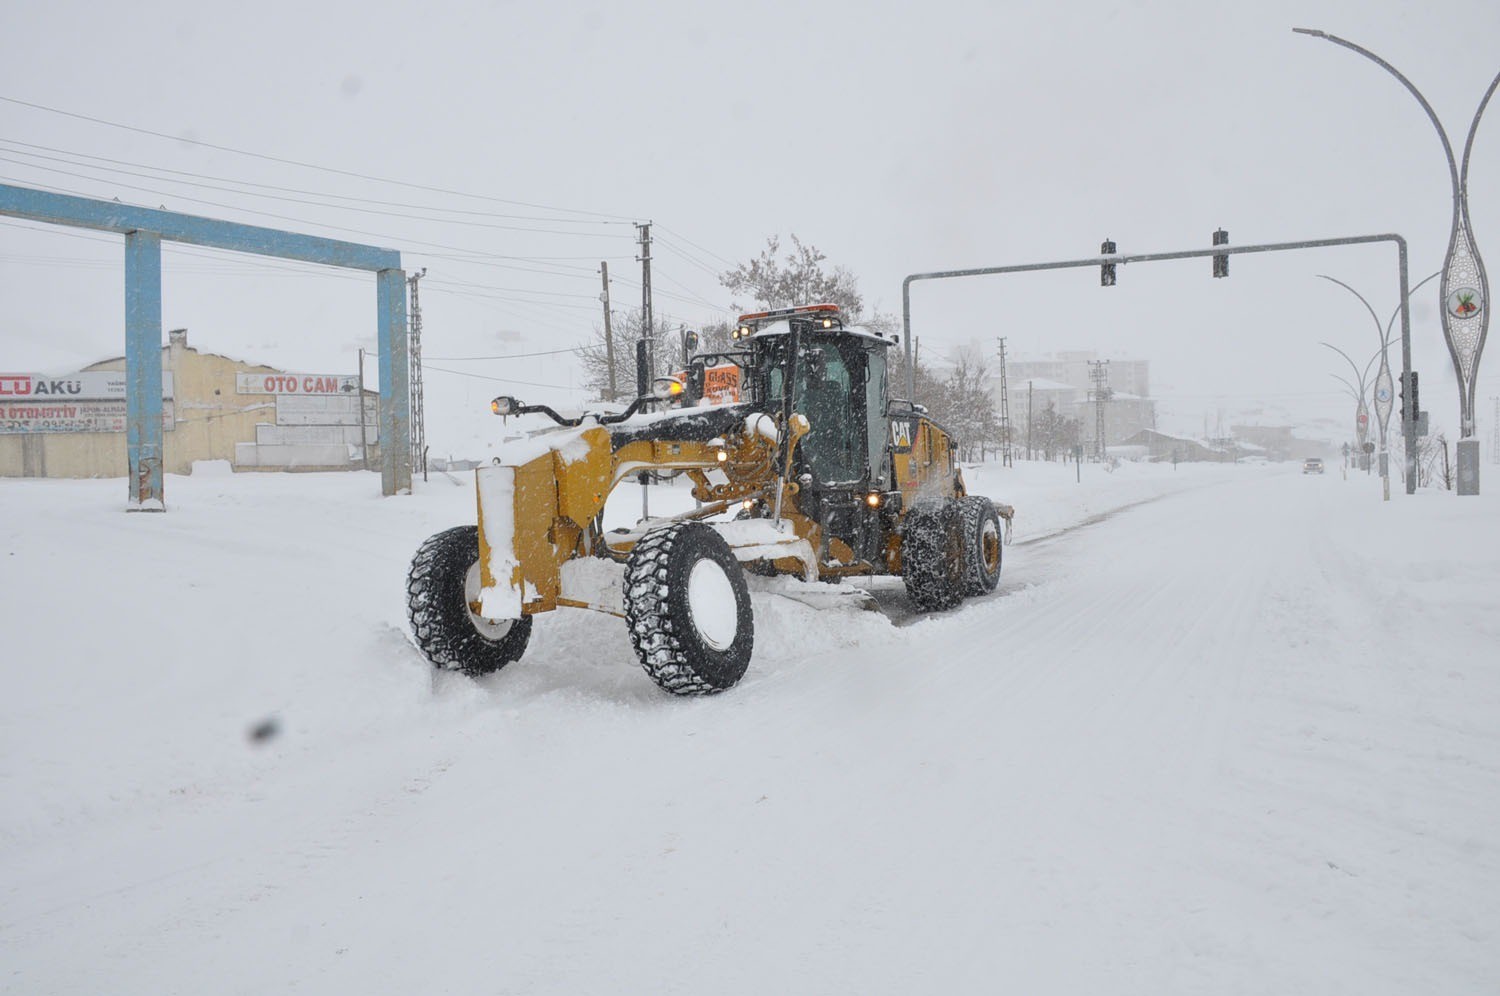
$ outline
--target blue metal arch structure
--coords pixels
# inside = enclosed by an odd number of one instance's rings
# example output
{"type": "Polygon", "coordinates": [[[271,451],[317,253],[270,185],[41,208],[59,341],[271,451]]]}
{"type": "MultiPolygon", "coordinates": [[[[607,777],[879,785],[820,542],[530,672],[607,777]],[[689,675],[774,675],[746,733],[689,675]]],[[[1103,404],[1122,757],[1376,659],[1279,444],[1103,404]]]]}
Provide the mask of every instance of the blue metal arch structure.
{"type": "Polygon", "coordinates": [[[375,272],[376,278],[380,381],[380,420],[383,495],[392,495],[410,491],[408,343],[404,273],[398,251],[209,218],[0,184],[0,214],[39,222],[111,232],[125,236],[125,320],[130,508],[138,510],[164,510],[162,471],[163,437],[160,351],[162,335],[161,280],[161,244],[163,240],[312,263],[375,272]]]}

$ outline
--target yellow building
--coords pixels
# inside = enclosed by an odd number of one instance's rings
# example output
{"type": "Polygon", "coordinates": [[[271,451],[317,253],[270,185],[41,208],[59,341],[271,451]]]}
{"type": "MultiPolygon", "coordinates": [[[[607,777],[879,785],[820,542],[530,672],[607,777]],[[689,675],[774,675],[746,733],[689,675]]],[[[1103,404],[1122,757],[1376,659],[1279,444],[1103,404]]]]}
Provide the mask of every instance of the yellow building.
{"type": "MultiPolygon", "coordinates": [[[[364,391],[362,405],[356,376],[296,374],[196,350],[187,344],[187,330],[173,330],[162,352],[164,399],[164,472],[189,475],[195,460],[229,461],[235,470],[346,470],[378,465],[376,392],[364,391]]],[[[0,374],[0,476],[84,478],[127,476],[124,381],[125,359],[121,357],[90,365],[78,374],[56,379],[23,374],[0,374]]]]}

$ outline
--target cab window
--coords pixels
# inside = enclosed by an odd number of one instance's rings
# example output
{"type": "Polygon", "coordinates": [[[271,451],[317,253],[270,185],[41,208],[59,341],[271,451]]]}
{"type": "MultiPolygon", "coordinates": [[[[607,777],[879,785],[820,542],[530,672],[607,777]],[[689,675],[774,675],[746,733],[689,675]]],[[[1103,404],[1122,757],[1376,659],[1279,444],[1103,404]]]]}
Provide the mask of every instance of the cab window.
{"type": "MultiPolygon", "coordinates": [[[[815,480],[821,484],[858,482],[865,478],[866,442],[864,415],[866,386],[861,351],[852,348],[848,359],[834,342],[803,340],[798,363],[795,406],[809,421],[810,431],[800,445],[800,452],[815,480]],[[855,361],[851,368],[849,357],[855,361]]],[[[784,363],[770,367],[767,379],[767,400],[772,403],[783,395],[784,363]]]]}

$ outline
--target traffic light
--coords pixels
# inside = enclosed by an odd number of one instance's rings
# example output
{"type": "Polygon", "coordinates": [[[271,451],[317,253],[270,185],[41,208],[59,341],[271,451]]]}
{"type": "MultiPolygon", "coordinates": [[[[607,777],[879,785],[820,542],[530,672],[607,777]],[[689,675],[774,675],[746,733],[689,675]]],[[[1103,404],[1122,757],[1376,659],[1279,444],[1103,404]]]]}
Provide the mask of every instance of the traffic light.
{"type": "MultiPolygon", "coordinates": [[[[1101,286],[1107,287],[1116,285],[1116,263],[1102,263],[1101,268],[1101,286]]],[[[1106,239],[1101,245],[1101,255],[1116,254],[1116,244],[1111,240],[1106,239]]]]}
{"type": "Polygon", "coordinates": [[[682,347],[683,363],[689,363],[693,354],[697,350],[699,343],[699,335],[697,331],[689,330],[682,331],[682,347]]]}
{"type": "Polygon", "coordinates": [[[1420,410],[1418,390],[1418,373],[1414,369],[1410,374],[1402,373],[1400,377],[1399,395],[1401,399],[1401,406],[1403,417],[1406,421],[1414,422],[1418,420],[1420,410]],[[1408,375],[1410,380],[1408,390],[1408,375]]]}
{"type": "MultiPolygon", "coordinates": [[[[1214,278],[1228,277],[1229,258],[1227,254],[1215,254],[1212,258],[1212,274],[1214,278]]],[[[1226,230],[1220,229],[1214,232],[1212,238],[1212,244],[1216,246],[1228,244],[1228,235],[1226,230]]]]}

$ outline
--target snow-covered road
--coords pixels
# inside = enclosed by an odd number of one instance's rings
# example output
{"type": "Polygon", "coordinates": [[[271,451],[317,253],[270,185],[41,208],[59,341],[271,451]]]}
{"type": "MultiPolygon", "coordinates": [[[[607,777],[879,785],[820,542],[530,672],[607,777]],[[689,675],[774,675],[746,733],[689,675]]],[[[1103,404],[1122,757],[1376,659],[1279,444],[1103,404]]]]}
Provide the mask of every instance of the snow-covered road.
{"type": "Polygon", "coordinates": [[[1500,550],[1495,501],[1427,493],[1382,504],[1370,482],[1249,468],[1129,469],[1085,486],[1028,468],[980,470],[984,490],[1019,505],[1018,531],[998,593],[939,616],[910,618],[897,581],[875,584],[886,613],[822,609],[758,592],[756,660],[738,688],[709,700],[673,700],[638,671],[619,622],[568,611],[540,619],[526,659],[482,682],[429,672],[401,632],[400,572],[423,536],[473,513],[469,492],[436,481],[414,499],[381,500],[341,478],[205,477],[169,481],[181,502],[165,517],[120,516],[116,482],[4,482],[6,696],[1,708],[0,987],[17,992],[915,993],[1488,993],[1500,975],[1500,550]],[[269,714],[282,734],[257,748],[243,731],[269,714]]]}

